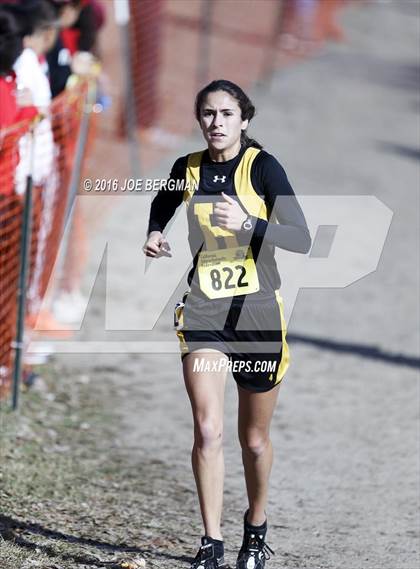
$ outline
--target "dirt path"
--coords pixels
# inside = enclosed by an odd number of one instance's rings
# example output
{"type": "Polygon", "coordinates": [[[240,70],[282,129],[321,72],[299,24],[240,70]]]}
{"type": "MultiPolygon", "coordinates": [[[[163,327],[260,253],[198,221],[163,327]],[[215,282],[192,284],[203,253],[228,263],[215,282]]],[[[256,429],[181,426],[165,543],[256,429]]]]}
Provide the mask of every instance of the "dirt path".
{"type": "MultiPolygon", "coordinates": [[[[395,213],[377,271],[346,288],[302,289],[289,326],[292,342],[293,365],[282,388],[272,433],[276,454],[269,505],[270,543],[277,552],[273,566],[301,569],[414,569],[418,561],[415,537],[418,496],[417,422],[418,418],[418,323],[419,252],[418,143],[418,14],[414,2],[369,3],[362,9],[348,8],[343,21],[349,39],[347,43],[328,47],[318,58],[277,73],[269,92],[254,93],[259,113],[252,133],[284,164],[299,195],[375,195],[395,213]]],[[[163,569],[185,566],[176,556],[193,553],[201,531],[189,459],[192,433],[189,405],[183,388],[179,356],[164,354],[59,356],[67,370],[69,382],[75,373],[89,372],[96,382],[108,382],[123,395],[122,424],[116,438],[128,464],[142,466],[138,516],[153,513],[150,537],[169,539],[148,566],[163,569]]],[[[227,466],[224,531],[230,561],[239,545],[242,514],[246,504],[236,432],[236,393],[232,379],[227,388],[225,441],[227,466]]],[[[95,295],[79,339],[91,340],[114,340],[139,339],[135,334],[104,332],[103,310],[104,276],[96,281],[95,295]]],[[[130,200],[123,200],[108,222],[108,231],[123,241],[131,235],[129,228],[139,223],[139,211],[130,200]]],[[[129,260],[122,255],[119,261],[121,289],[112,293],[132,296],[134,313],[147,310],[147,297],[139,298],[129,260]]],[[[156,328],[163,342],[169,335],[171,312],[166,309],[156,328]]],[[[202,145],[196,137],[177,150],[178,156],[202,145]]],[[[166,175],[172,157],[155,172],[160,178],[166,175]]],[[[162,261],[161,274],[164,279],[166,268],[162,261]]]]}

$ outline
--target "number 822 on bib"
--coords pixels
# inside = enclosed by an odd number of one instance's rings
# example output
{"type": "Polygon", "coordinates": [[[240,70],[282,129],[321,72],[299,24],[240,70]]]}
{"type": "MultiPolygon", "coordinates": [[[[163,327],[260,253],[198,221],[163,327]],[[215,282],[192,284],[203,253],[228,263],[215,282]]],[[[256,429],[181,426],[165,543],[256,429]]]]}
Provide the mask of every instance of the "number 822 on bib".
{"type": "Polygon", "coordinates": [[[210,251],[203,251],[199,254],[198,265],[198,272],[200,288],[205,295],[211,299],[223,298],[253,293],[259,291],[259,281],[255,263],[251,249],[247,246],[210,251]]]}

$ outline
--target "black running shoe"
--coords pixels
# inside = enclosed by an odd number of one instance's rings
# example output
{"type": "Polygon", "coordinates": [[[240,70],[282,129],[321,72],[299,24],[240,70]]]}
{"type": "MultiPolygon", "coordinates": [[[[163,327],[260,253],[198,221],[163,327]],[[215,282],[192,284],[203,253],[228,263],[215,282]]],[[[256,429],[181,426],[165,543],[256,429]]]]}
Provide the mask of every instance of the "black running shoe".
{"type": "Polygon", "coordinates": [[[226,567],[224,563],[224,557],[217,558],[215,551],[214,545],[209,539],[205,536],[201,538],[201,546],[191,566],[191,569],[222,569],[226,567]]]}
{"type": "Polygon", "coordinates": [[[265,543],[265,538],[266,528],[261,532],[253,532],[247,525],[246,519],[248,511],[246,512],[244,518],[244,535],[242,545],[237,558],[236,569],[265,569],[265,562],[270,559],[271,555],[270,554],[274,555],[274,551],[265,543]]]}

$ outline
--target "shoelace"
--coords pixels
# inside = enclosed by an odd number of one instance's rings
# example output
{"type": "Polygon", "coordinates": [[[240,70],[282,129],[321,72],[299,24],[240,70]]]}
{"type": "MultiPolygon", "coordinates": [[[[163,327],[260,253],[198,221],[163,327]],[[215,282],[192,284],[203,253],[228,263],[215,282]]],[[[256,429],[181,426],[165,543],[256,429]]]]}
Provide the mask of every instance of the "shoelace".
{"type": "Polygon", "coordinates": [[[200,548],[194,560],[194,563],[198,563],[198,564],[211,558],[214,557],[214,547],[212,543],[208,543],[210,544],[202,545],[200,548]]]}
{"type": "Polygon", "coordinates": [[[269,560],[271,557],[271,555],[275,555],[275,553],[268,545],[263,538],[256,534],[251,534],[250,538],[248,542],[248,549],[252,549],[252,546],[255,545],[257,550],[263,554],[265,560],[269,560]]]}

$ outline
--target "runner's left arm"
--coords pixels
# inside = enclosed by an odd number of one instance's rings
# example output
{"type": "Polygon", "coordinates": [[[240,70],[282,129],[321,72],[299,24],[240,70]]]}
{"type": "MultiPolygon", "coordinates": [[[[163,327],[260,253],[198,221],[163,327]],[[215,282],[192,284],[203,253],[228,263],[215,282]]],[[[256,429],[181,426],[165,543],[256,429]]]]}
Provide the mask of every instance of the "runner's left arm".
{"type": "Polygon", "coordinates": [[[253,177],[257,186],[263,189],[265,201],[271,214],[270,219],[276,218],[278,223],[254,217],[252,219],[254,227],[254,236],[283,249],[300,253],[307,253],[311,246],[311,238],[305,218],[285,171],[278,161],[268,153],[263,152],[260,160],[256,161],[253,177]]]}

